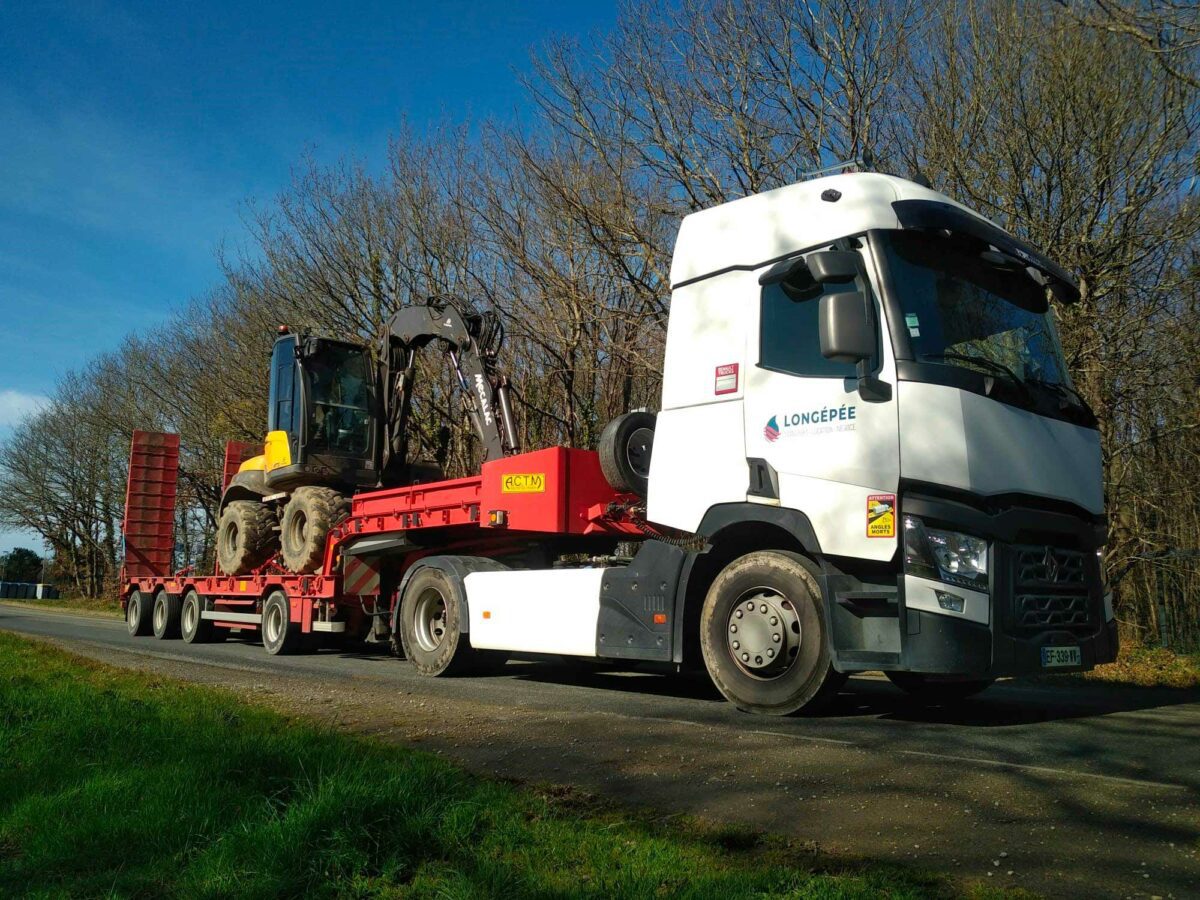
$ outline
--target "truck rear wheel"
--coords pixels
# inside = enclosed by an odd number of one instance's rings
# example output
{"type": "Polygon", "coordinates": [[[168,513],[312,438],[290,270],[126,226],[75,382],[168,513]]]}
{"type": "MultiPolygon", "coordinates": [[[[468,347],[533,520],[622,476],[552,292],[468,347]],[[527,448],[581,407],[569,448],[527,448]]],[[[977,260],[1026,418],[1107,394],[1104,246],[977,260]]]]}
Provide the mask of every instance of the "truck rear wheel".
{"type": "Polygon", "coordinates": [[[467,636],[461,632],[460,623],[467,612],[462,597],[463,587],[453,575],[439,568],[427,566],[416,571],[408,581],[400,602],[399,621],[403,653],[420,675],[439,676],[465,671],[471,665],[473,652],[467,636]]]}
{"type": "Polygon", "coordinates": [[[182,601],[180,595],[168,592],[164,589],[159,591],[155,597],[152,616],[152,625],[155,638],[160,639],[171,639],[179,637],[182,601]]]}
{"type": "Polygon", "coordinates": [[[126,604],[126,617],[128,633],[132,636],[146,636],[152,632],[152,623],[154,599],[152,595],[135,589],[131,594],[126,604]]]}
{"type": "Polygon", "coordinates": [[[222,572],[229,575],[241,575],[249,573],[266,562],[275,551],[277,543],[275,531],[276,518],[272,508],[258,501],[248,500],[236,500],[228,503],[222,512],[218,525],[217,544],[218,563],[222,572]]]}
{"type": "Polygon", "coordinates": [[[961,701],[978,694],[993,684],[993,679],[956,679],[909,672],[885,672],[886,677],[894,685],[913,697],[928,703],[949,703],[961,701]]]}
{"type": "Polygon", "coordinates": [[[744,712],[787,716],[800,710],[815,711],[831,699],[845,679],[832,668],[827,639],[827,625],[818,585],[799,554],[782,551],[758,551],[735,560],[720,573],[711,586],[702,609],[700,626],[702,652],[709,675],[722,694],[744,712]]]}
{"type": "Polygon", "coordinates": [[[281,553],[284,564],[288,570],[297,573],[315,572],[323,561],[326,542],[330,530],[350,514],[350,500],[337,491],[325,487],[305,486],[296,489],[287,502],[281,524],[281,553]]]}
{"type": "Polygon", "coordinates": [[[302,632],[299,622],[291,622],[291,609],[289,600],[283,591],[278,590],[269,594],[264,604],[260,628],[264,647],[270,655],[285,655],[301,652],[312,646],[302,632]]]}

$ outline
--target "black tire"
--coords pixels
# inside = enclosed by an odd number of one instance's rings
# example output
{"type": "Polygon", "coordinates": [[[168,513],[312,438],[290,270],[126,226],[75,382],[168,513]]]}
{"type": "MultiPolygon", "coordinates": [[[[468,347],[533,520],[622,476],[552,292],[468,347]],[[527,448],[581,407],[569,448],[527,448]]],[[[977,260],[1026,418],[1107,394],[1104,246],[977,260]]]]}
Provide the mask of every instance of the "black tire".
{"type": "Polygon", "coordinates": [[[307,573],[316,571],[323,561],[327,537],[331,529],[350,514],[350,500],[337,491],[326,487],[305,486],[296,489],[289,498],[282,517],[280,534],[281,556],[286,569],[296,573],[307,573]]]}
{"type": "Polygon", "coordinates": [[[182,605],[182,599],[179,594],[169,593],[165,589],[159,591],[155,597],[152,616],[152,623],[153,633],[156,639],[174,639],[180,637],[180,621],[182,605]]]}
{"type": "Polygon", "coordinates": [[[717,576],[709,590],[701,612],[700,633],[703,658],[710,677],[720,692],[741,710],[753,713],[777,715],[816,711],[829,702],[846,679],[832,668],[828,642],[828,626],[818,584],[802,555],[784,551],[758,551],[733,561],[717,576]]]}
{"type": "Polygon", "coordinates": [[[222,572],[229,575],[245,575],[263,565],[277,549],[276,517],[272,508],[258,501],[248,500],[236,500],[228,503],[222,512],[218,523],[217,544],[218,563],[222,572]]]}
{"type": "Polygon", "coordinates": [[[631,412],[619,416],[611,421],[602,432],[599,444],[599,455],[602,471],[606,480],[614,490],[646,497],[656,416],[648,412],[631,412]]]}
{"type": "Polygon", "coordinates": [[[180,629],[182,640],[191,644],[223,642],[228,636],[228,629],[214,626],[213,621],[202,618],[201,613],[210,608],[208,601],[194,590],[190,590],[183,596],[180,619],[180,629]]]}
{"type": "Polygon", "coordinates": [[[304,652],[312,648],[311,636],[302,634],[299,623],[291,621],[289,600],[283,591],[277,590],[269,595],[264,603],[260,628],[264,648],[272,655],[285,655],[304,652]]]}
{"type": "Polygon", "coordinates": [[[439,568],[425,566],[414,573],[407,583],[400,601],[399,626],[403,655],[421,675],[438,676],[462,673],[472,668],[474,652],[466,635],[461,631],[460,624],[466,613],[462,585],[457,577],[439,568]]]}
{"type": "Polygon", "coordinates": [[[909,672],[885,672],[886,677],[897,687],[920,701],[935,704],[960,702],[985,690],[994,683],[994,679],[956,679],[909,672]]]}
{"type": "Polygon", "coordinates": [[[126,606],[126,617],[128,633],[132,636],[146,636],[152,633],[153,612],[154,598],[151,594],[137,590],[131,593],[126,606]]]}

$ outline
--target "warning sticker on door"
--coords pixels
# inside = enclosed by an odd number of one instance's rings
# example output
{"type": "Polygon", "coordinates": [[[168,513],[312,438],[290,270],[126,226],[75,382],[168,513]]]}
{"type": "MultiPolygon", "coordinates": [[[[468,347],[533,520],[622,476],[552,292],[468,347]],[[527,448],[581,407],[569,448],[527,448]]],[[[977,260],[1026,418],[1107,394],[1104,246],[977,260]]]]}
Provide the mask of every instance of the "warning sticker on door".
{"type": "Polygon", "coordinates": [[[877,494],[867,496],[867,522],[866,537],[871,538],[894,538],[896,523],[895,518],[896,499],[894,494],[877,494]]]}

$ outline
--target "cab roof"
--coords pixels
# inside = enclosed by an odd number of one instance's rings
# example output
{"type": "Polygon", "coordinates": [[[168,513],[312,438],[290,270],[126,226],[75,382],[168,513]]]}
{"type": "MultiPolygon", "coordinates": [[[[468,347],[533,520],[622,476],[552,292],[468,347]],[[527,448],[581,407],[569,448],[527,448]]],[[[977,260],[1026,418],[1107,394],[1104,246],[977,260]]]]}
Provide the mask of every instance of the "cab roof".
{"type": "Polygon", "coordinates": [[[805,181],[736,200],[688,215],[681,223],[675,247],[670,276],[672,287],[732,269],[753,269],[800,251],[871,229],[897,229],[903,227],[892,204],[897,201],[918,200],[947,204],[995,227],[993,223],[945,195],[902,178],[874,173],[851,173],[805,181]]]}

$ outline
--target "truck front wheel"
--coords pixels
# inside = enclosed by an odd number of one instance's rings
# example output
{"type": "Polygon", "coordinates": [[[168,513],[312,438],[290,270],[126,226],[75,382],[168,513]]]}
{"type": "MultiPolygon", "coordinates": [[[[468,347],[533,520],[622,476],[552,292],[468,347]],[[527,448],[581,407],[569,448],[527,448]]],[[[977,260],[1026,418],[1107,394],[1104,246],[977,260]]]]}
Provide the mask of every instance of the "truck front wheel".
{"type": "Polygon", "coordinates": [[[733,561],[718,575],[709,590],[701,614],[701,646],[708,674],[722,694],[744,712],[787,716],[802,709],[813,711],[832,699],[845,679],[832,668],[827,638],[827,625],[818,586],[799,554],[782,551],[757,551],[733,561]]]}

